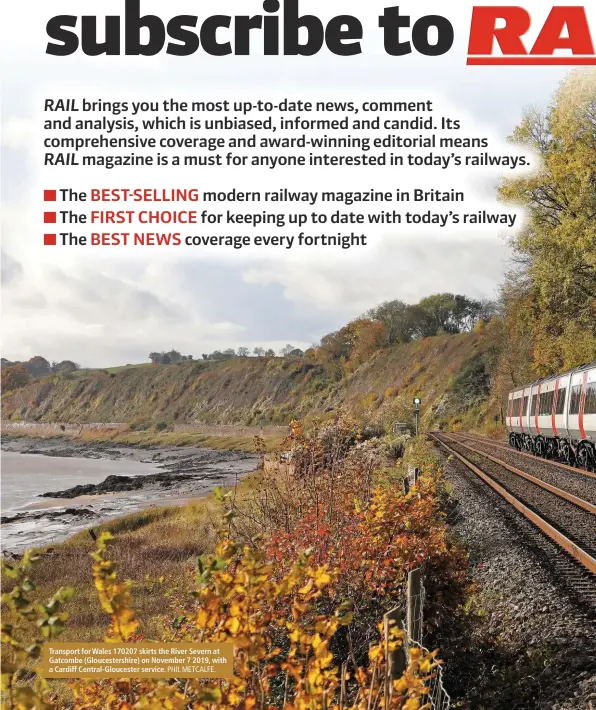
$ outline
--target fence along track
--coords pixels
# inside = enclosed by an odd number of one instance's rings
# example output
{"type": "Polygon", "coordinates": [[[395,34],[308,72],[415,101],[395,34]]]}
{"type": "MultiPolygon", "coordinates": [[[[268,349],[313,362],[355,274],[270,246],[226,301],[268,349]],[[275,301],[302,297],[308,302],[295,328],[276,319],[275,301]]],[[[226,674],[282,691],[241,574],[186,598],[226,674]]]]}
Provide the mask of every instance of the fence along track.
{"type": "MultiPolygon", "coordinates": [[[[407,628],[409,644],[418,646],[426,652],[429,652],[423,645],[423,617],[426,592],[423,575],[420,575],[420,588],[418,599],[414,595],[414,604],[409,606],[414,608],[415,614],[419,609],[419,618],[412,620],[408,618],[407,628]],[[418,634],[418,638],[412,638],[411,633],[418,634]]],[[[443,681],[443,671],[440,665],[434,673],[430,685],[428,698],[432,708],[438,710],[449,710],[451,707],[451,699],[444,686],[443,681]]],[[[412,592],[416,594],[415,588],[412,592]]]]}
{"type": "Polygon", "coordinates": [[[532,460],[565,470],[570,471],[577,475],[588,477],[596,479],[596,473],[591,472],[557,461],[540,457],[525,451],[520,451],[501,442],[492,440],[489,438],[471,434],[458,433],[452,435],[460,444],[459,437],[468,439],[504,450],[517,455],[526,457],[532,460]]]}
{"type": "MultiPolygon", "coordinates": [[[[575,543],[520,501],[481,469],[447,444],[434,434],[430,434],[431,438],[445,448],[448,452],[459,460],[512,505],[558,545],[593,574],[596,574],[596,560],[575,543]]],[[[488,457],[483,451],[479,454],[488,457]]]]}
{"type": "MultiPolygon", "coordinates": [[[[423,622],[426,593],[423,570],[417,569],[408,573],[407,599],[385,615],[384,621],[386,644],[389,637],[389,629],[392,623],[396,623],[403,628],[406,637],[405,646],[387,654],[388,658],[388,677],[387,682],[400,676],[407,664],[408,648],[417,647],[428,653],[428,649],[423,646],[423,622]]],[[[428,685],[427,701],[433,710],[450,710],[452,706],[452,701],[444,686],[443,679],[443,667],[439,666],[433,670],[431,679],[428,685]]]]}
{"type": "Polygon", "coordinates": [[[484,457],[505,468],[516,475],[517,475],[572,503],[595,515],[596,513],[596,505],[582,499],[570,493],[537,478],[513,466],[502,460],[492,456],[485,452],[474,448],[451,436],[443,434],[443,437],[467,449],[472,452],[484,457]]]}

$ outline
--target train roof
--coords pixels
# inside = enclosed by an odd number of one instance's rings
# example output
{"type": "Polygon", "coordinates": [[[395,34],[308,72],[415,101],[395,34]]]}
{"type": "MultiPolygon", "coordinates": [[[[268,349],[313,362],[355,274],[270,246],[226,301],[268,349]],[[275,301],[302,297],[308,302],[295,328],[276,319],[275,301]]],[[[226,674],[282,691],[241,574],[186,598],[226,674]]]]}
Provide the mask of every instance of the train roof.
{"type": "Polygon", "coordinates": [[[558,373],[554,375],[539,379],[529,383],[514,388],[509,391],[509,394],[523,390],[541,383],[548,382],[566,375],[584,371],[589,369],[596,368],[596,361],[573,368],[562,373],[558,373]]]}

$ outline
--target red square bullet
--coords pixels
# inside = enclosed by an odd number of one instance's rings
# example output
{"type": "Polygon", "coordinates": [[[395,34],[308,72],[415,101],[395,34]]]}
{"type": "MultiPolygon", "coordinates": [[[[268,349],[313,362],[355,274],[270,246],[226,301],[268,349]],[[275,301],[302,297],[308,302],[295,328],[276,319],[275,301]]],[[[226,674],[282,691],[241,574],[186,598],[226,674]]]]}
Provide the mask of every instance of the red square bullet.
{"type": "Polygon", "coordinates": [[[44,212],[44,223],[56,223],[56,212],[44,212]]]}
{"type": "Polygon", "coordinates": [[[44,190],[44,201],[56,201],[57,197],[57,195],[56,190],[44,190]]]}
{"type": "Polygon", "coordinates": [[[44,234],[44,245],[48,246],[49,245],[56,245],[57,234],[44,234]]]}

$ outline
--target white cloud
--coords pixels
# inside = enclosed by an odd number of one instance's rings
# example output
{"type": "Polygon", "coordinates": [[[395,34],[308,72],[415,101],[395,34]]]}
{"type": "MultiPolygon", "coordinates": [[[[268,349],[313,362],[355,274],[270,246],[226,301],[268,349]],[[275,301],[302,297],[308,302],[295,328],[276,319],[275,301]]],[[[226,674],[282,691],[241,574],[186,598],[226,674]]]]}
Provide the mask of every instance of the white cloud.
{"type": "Polygon", "coordinates": [[[416,302],[431,292],[462,292],[477,298],[496,297],[496,285],[506,267],[508,251],[504,240],[470,242],[466,239],[431,242],[423,240],[406,241],[398,246],[389,240],[367,258],[348,263],[335,263],[331,260],[312,263],[306,272],[297,264],[287,263],[281,266],[273,263],[247,268],[244,272],[244,278],[248,283],[281,284],[287,299],[308,307],[356,315],[382,301],[397,298],[410,302],[416,302]]]}
{"type": "MultiPolygon", "coordinates": [[[[87,248],[42,247],[41,189],[55,185],[80,189],[92,183],[108,187],[178,187],[199,181],[213,186],[243,183],[270,187],[307,183],[310,189],[359,189],[398,182],[398,177],[345,171],[324,174],[319,171],[253,174],[245,178],[241,172],[101,171],[93,173],[40,168],[40,98],[45,95],[86,95],[90,98],[176,96],[202,101],[219,96],[262,98],[277,95],[307,99],[315,95],[359,100],[368,95],[396,100],[419,96],[444,103],[445,111],[464,120],[469,134],[487,134],[504,149],[504,140],[528,103],[546,104],[565,68],[465,67],[471,0],[453,4],[429,0],[402,6],[415,16],[433,12],[448,16],[456,28],[456,42],[451,52],[440,59],[415,55],[398,58],[384,55],[377,16],[387,4],[378,0],[364,4],[356,0],[300,1],[301,10],[327,18],[337,14],[355,14],[365,25],[363,55],[341,59],[324,52],[310,58],[260,56],[216,58],[201,53],[185,58],[84,57],[52,58],[45,55],[45,23],[53,14],[118,14],[122,8],[121,0],[33,0],[4,7],[2,53],[5,72],[2,100],[3,284],[3,324],[5,348],[13,358],[41,354],[54,359],[72,358],[86,364],[106,365],[143,360],[150,350],[174,347],[196,355],[208,350],[241,345],[279,348],[289,340],[302,346],[378,302],[393,297],[413,302],[433,291],[454,290],[478,297],[492,297],[505,270],[507,250],[497,231],[434,231],[416,235],[411,230],[380,230],[369,250],[355,254],[331,251],[287,254],[237,253],[225,259],[213,254],[118,251],[106,256],[87,248]]],[[[478,208],[494,203],[495,173],[419,173],[399,177],[406,185],[461,187],[471,193],[478,208]]],[[[143,11],[162,15],[197,14],[261,12],[261,3],[237,0],[203,3],[179,0],[166,6],[156,0],[143,0],[143,11]]],[[[530,0],[524,6],[544,15],[543,3],[530,0]]]]}

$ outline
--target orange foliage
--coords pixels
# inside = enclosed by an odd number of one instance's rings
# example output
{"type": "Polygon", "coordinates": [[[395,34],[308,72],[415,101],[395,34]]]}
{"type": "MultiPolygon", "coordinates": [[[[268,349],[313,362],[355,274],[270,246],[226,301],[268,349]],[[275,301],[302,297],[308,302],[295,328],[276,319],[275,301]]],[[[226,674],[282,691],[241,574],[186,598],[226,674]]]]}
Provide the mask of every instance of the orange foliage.
{"type": "MultiPolygon", "coordinates": [[[[407,572],[424,564],[426,580],[434,598],[442,598],[442,590],[450,589],[451,603],[459,603],[456,589],[461,591],[466,559],[450,544],[440,504],[441,479],[431,460],[415,450],[425,473],[405,496],[395,481],[380,485],[373,474],[380,457],[374,441],[363,442],[349,419],[318,425],[312,435],[306,435],[300,422],[292,422],[288,443],[293,449],[282,483],[266,477],[256,484],[249,508],[242,508],[233,494],[216,489],[216,497],[225,504],[225,525],[214,553],[199,558],[194,592],[175,603],[173,616],[165,620],[165,640],[234,644],[234,678],[222,680],[124,680],[73,683],[74,710],[93,708],[171,710],[191,708],[314,710],[423,710],[428,708],[428,685],[437,668],[436,654],[410,648],[408,666],[402,677],[391,682],[386,656],[403,644],[404,634],[394,629],[383,639],[382,616],[400,601],[407,572]],[[250,538],[251,542],[238,543],[239,536],[250,538]],[[255,539],[255,528],[266,535],[255,539]]],[[[38,676],[27,686],[18,681],[24,666],[40,656],[44,638],[29,646],[17,624],[2,627],[9,661],[3,680],[8,709],[58,708],[52,688],[38,676]]],[[[107,554],[109,534],[102,535],[93,554],[93,576],[100,603],[111,619],[107,640],[135,641],[140,623],[132,606],[129,583],[121,583],[107,554]]],[[[26,555],[22,565],[4,565],[5,574],[16,580],[14,589],[2,599],[22,622],[40,628],[46,640],[59,636],[69,616],[60,609],[72,591],[60,590],[47,606],[33,604],[29,595],[35,587],[25,574],[33,559],[26,555]]],[[[437,617],[430,604],[424,615],[437,617]]]]}
{"type": "Polygon", "coordinates": [[[18,364],[2,368],[1,377],[1,385],[3,393],[25,386],[29,380],[29,376],[26,369],[22,364],[18,364]]]}

